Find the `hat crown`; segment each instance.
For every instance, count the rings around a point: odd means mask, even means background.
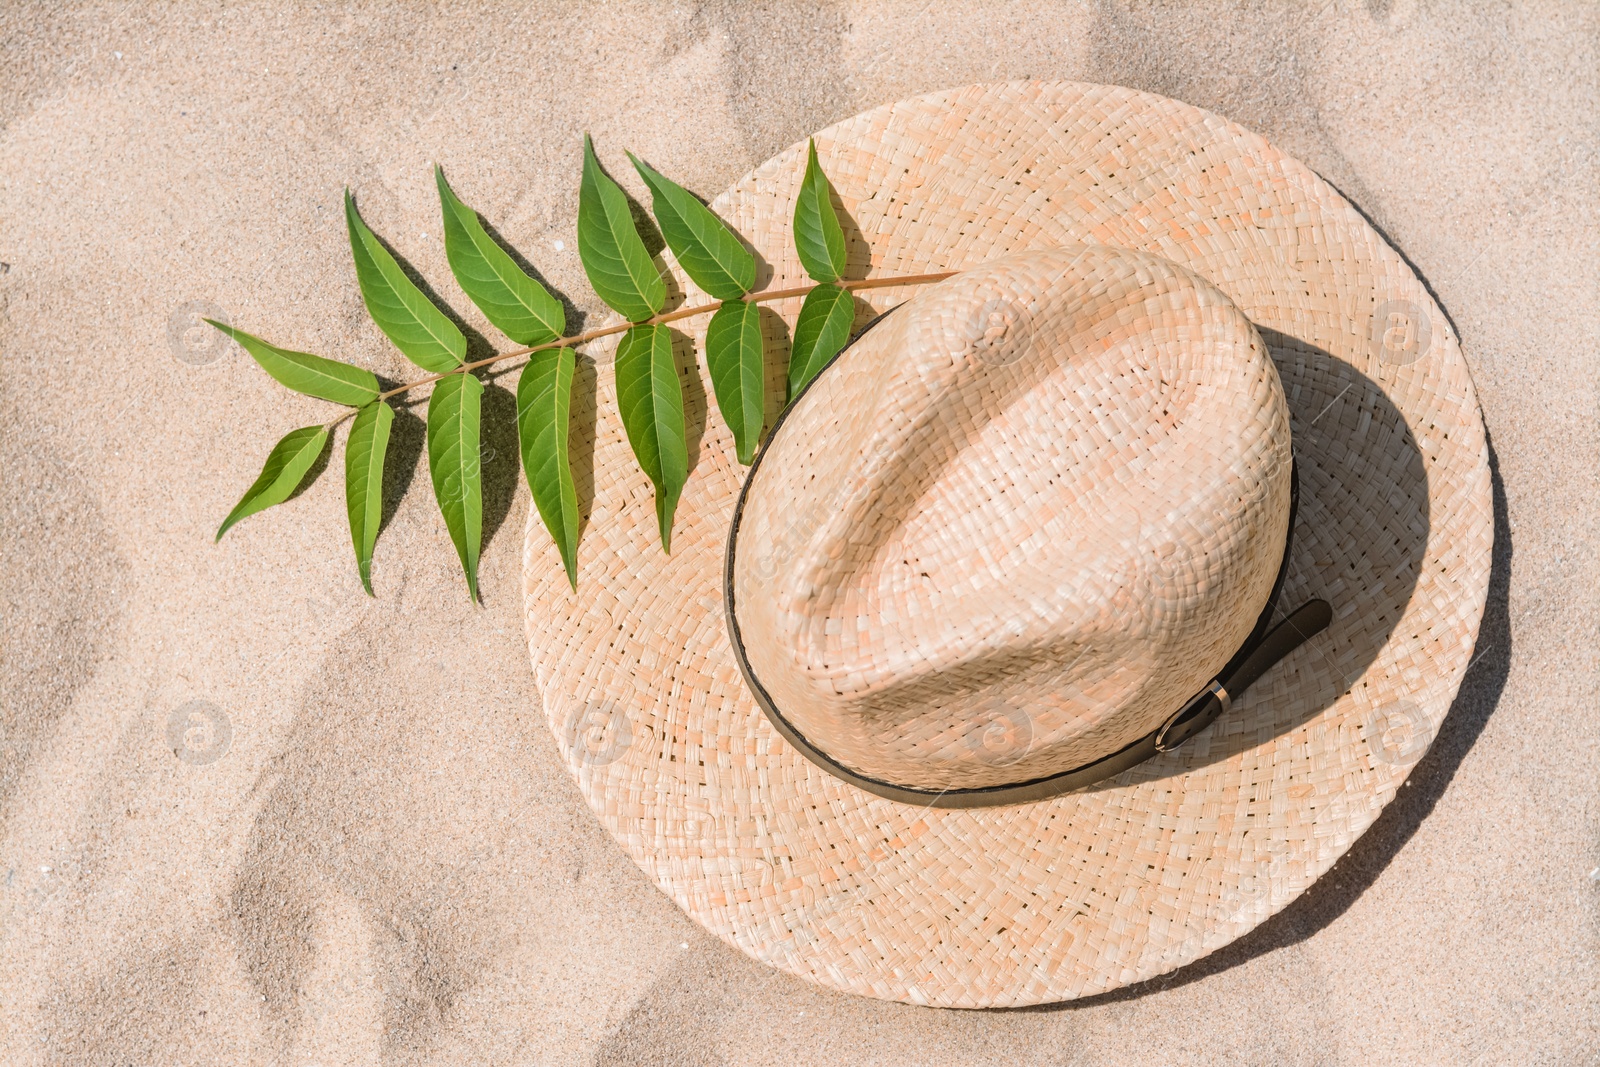
[[[1157,728],[1220,669],[1248,634],[1271,591],[1287,532],[1291,476],[1288,410],[1270,354],[1251,324],[1220,290],[1169,261],[1127,250],[1083,246],[1015,254],[924,289],[850,348],[795,403],[751,478],[735,544],[733,575],[737,621],[750,668],[783,716],[817,748],[855,773],[915,789],[985,788],[1058,774],[1110,754]]]

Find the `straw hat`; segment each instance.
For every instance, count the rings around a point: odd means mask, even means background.
[[[776,421],[749,472],[736,462],[732,437],[687,373],[693,470],[677,511],[671,556],[660,551],[650,493],[617,419],[609,374],[598,377],[589,515],[575,594],[543,529],[530,521],[524,572],[529,645],[551,728],[594,812],[642,868],[705,928],[756,958],[826,986],[887,999],[955,1007],[1015,1006],[1085,996],[1165,973],[1235,939],[1296,898],[1374,821],[1434,737],[1469,664],[1489,582],[1493,518],[1485,436],[1469,374],[1450,325],[1408,266],[1332,187],[1255,135],[1185,104],[1120,88],[1065,83],[1014,83],[946,91],[873,110],[815,135],[818,152],[854,224],[851,277],[959,270],[938,285],[869,292],[879,318]],[[765,163],[712,203],[772,267],[772,288],[803,284],[788,222],[805,159],[803,144]],[[799,304],[774,306],[791,326]]]

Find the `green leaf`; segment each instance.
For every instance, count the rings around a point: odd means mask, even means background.
[[[793,227],[796,249],[803,266],[813,279],[820,282],[835,282],[843,276],[846,266],[846,245],[843,231],[832,202],[833,187],[819,165],[814,139],[809,145],[808,163],[797,197]]]
[[[719,410],[734,435],[739,462],[748,465],[753,459],[764,422],[765,377],[763,364],[764,342],[759,306],[740,300],[723,303],[708,323],[705,344],[707,361]]]
[[[855,315],[854,297],[850,292],[832,284],[821,284],[807,294],[796,322],[788,372],[788,397],[792,400],[848,342]]]
[[[447,182],[442,167],[435,166],[435,174],[443,212],[445,249],[452,270],[463,290],[494,325],[519,345],[534,346],[558,339],[565,331],[565,311],[558,300],[517,265],[510,255],[488,235],[477,213],[459,200]]]
[[[383,469],[394,411],[387,402],[377,401],[360,408],[354,420],[346,444],[346,490],[348,518],[361,581],[368,595],[373,595],[371,580],[371,561],[381,522],[383,502]]]
[[[665,325],[635,326],[622,336],[615,363],[618,404],[627,436],[640,465],[654,485],[659,530],[664,551],[670,552],[672,518],[688,473],[687,448],[682,390],[672,349],[671,333]]]
[[[517,392],[517,427],[523,469],[539,514],[560,552],[570,585],[576,590],[576,554],[579,520],[576,493],[569,461],[569,429],[571,393],[576,357],[570,348],[562,347],[534,353],[520,376]]]
[[[666,242],[689,277],[711,296],[724,301],[737,300],[750,290],[755,281],[755,257],[729,227],[687,190],[659,173],[630,153],[629,157],[652,193],[652,208]]]
[[[244,518],[284,501],[293,494],[322,453],[329,436],[327,426],[303,427],[290,432],[275,445],[267,459],[260,474],[222,524],[215,537],[218,541],[229,528]]]
[[[427,418],[427,440],[430,472],[436,498],[465,573],[471,599],[477,600],[477,572],[482,530],[482,507],[480,437],[482,382],[468,372],[446,376],[437,382],[430,400]]]
[[[369,370],[306,353],[282,349],[248,333],[211,319],[204,319],[207,323],[228,335],[245,349],[271,377],[296,392],[351,407],[360,407],[376,398],[379,390],[377,379]]]
[[[658,313],[666,298],[665,284],[636,227],[625,193],[618,184],[602,171],[589,137],[585,134],[583,175],[581,183],[577,231],[580,258],[593,288],[606,304],[632,322],[640,322]]]
[[[410,279],[357,213],[353,198],[347,188],[345,195],[345,206],[351,246],[359,284],[367,308],[374,321],[407,358],[430,372],[445,373],[463,364],[466,351],[466,341],[460,330]]]

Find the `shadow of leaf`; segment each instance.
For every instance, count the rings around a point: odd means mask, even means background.
[[[408,408],[396,405],[383,472],[383,505],[379,531],[379,542],[395,516],[419,469],[426,442],[426,423]],[[391,383],[383,382],[384,389],[393,387]]]
[[[677,330],[670,330],[672,342],[682,388],[688,461],[687,467],[691,477],[698,464],[701,443],[707,426],[710,400],[699,374],[694,341],[689,335]]]
[[[598,418],[598,382],[601,369],[590,358],[579,358],[575,365],[569,421],[569,457],[579,512],[579,550],[581,554],[583,533],[587,530],[594,500],[595,484],[594,460]]]
[[[759,306],[759,318],[762,329],[763,344],[764,394],[764,431],[772,426],[787,403],[787,377],[791,351],[791,340],[787,324],[777,312],[767,306]]]
[[[853,216],[845,207],[836,189],[832,194],[831,201],[845,238],[846,246],[846,265],[842,279],[853,280],[869,277],[873,266],[871,247]]]
[[[514,393],[500,384],[491,383],[486,385],[483,396],[480,447],[483,512],[483,550],[487,549],[509,515],[516,493],[520,467],[516,421],[517,405]]]

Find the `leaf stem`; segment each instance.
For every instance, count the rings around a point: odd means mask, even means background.
[[[723,300],[658,314],[639,323],[629,322],[590,330],[539,345],[517,349],[468,363],[450,371],[434,374],[398,385],[392,389],[380,393],[377,399],[382,401],[420,386],[432,383],[454,374],[465,373],[506,360],[550,349],[570,347],[624,332],[636,326],[662,324],[713,312],[722,306]],[[891,276],[836,282],[838,286],[851,291],[931,283],[951,277],[956,271],[947,271],[909,275]],[[745,299],[753,304],[805,296],[818,286],[812,285],[749,294]],[[328,425],[332,426],[351,416],[354,412],[348,412]]]

